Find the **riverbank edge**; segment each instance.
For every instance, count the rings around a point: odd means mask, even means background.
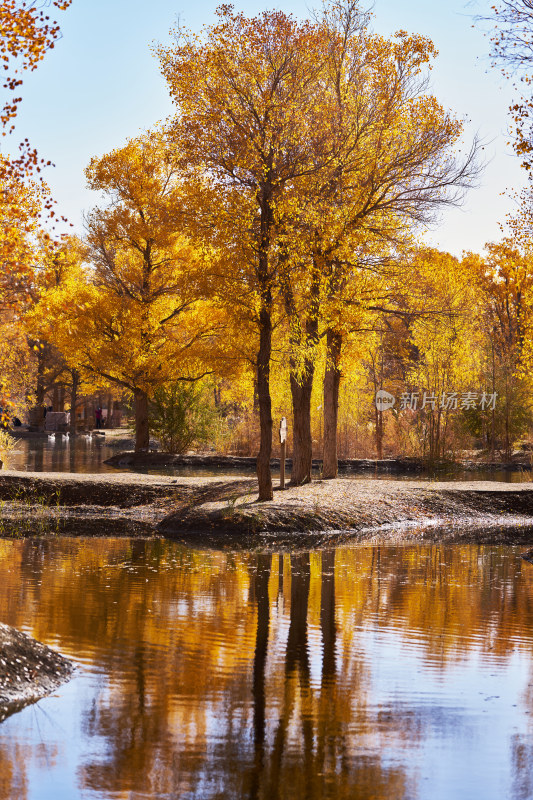
[[[274,541],[297,545],[311,543],[316,546],[349,540],[390,539],[398,541],[416,538],[435,541],[465,540],[533,544],[533,486],[478,482],[467,483],[425,484],[413,481],[379,481],[339,479],[328,481],[317,481],[305,486],[275,492],[273,502],[259,503],[245,494],[178,509],[159,522],[158,531],[171,538],[200,540],[207,537],[220,543],[237,538],[251,546]]]
[[[530,472],[533,468],[532,458],[524,453],[513,457],[511,461],[495,461],[476,459],[440,462],[431,465],[423,459],[412,457],[392,457],[380,459],[338,459],[339,474],[374,474],[397,476],[420,474],[431,470],[432,474],[460,472]],[[240,469],[255,471],[257,460],[255,456],[244,456],[213,454],[175,454],[154,450],[138,452],[127,450],[115,454],[103,462],[107,465],[118,468],[132,468],[136,469],[165,467],[218,468],[231,471]],[[321,459],[312,459],[312,469],[319,475],[323,463]],[[271,458],[270,463],[271,469],[280,469],[280,458]],[[285,464],[288,471],[292,469],[292,458],[286,457]]]
[[[20,536],[51,532],[72,535],[153,535],[220,546],[235,544],[256,547],[272,541],[285,546],[339,542],[349,538],[364,540],[378,537],[410,540],[415,536],[436,541],[470,537],[471,541],[500,541],[533,545],[533,483],[461,482],[438,483],[404,480],[334,479],[276,491],[272,502],[257,502],[257,484],[255,479],[229,476],[193,478],[127,474],[21,473],[0,471],[0,518],[4,535],[12,535],[9,523],[16,529],[16,520],[30,519],[32,523]],[[40,530],[34,522],[38,519],[49,521]]]
[[[11,626],[0,622],[0,722],[22,708],[48,695],[70,679],[74,670],[74,664],[61,654]]]

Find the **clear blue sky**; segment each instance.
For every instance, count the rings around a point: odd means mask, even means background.
[[[172,113],[172,106],[157,61],[149,49],[153,42],[170,43],[169,31],[179,16],[184,25],[195,30],[212,21],[217,3],[200,0],[189,6],[180,0],[74,0],[70,10],[58,15],[64,36],[34,74],[26,76],[23,87],[23,100],[17,123],[17,140],[27,136],[42,156],[57,164],[45,174],[62,213],[68,216],[76,231],[82,233],[82,216],[98,199],[85,188],[84,168],[92,156],[105,153]],[[482,0],[473,3],[466,0],[374,0],[374,29],[387,35],[400,28],[430,36],[440,51],[431,76],[431,89],[442,104],[468,120],[466,138],[471,139],[476,131],[487,144],[485,151],[487,163],[478,188],[470,191],[461,209],[446,211],[437,227],[428,234],[428,242],[459,255],[463,249],[481,250],[486,241],[500,238],[498,224],[513,207],[513,201],[502,193],[523,187],[525,178],[508,144],[508,107],[512,99],[512,88],[489,63],[489,41],[477,27],[473,28],[472,14],[486,8]],[[274,6],[304,17],[313,3],[282,1]],[[251,14],[273,5],[249,0],[234,3],[236,8]]]

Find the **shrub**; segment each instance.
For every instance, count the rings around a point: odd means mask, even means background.
[[[8,466],[11,452],[18,444],[19,440],[12,437],[4,428],[0,428],[0,460],[3,464],[4,468]]]
[[[159,440],[162,448],[165,452],[182,453],[194,446],[206,445],[215,440],[220,422],[220,417],[214,405],[213,393],[210,386],[199,382],[178,382],[159,388],[155,392],[150,407],[150,426],[154,436]]]

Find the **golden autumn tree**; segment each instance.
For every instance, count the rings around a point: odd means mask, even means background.
[[[202,286],[204,265],[201,257],[181,232],[183,220],[183,189],[176,160],[167,148],[165,137],[156,132],[130,141],[125,146],[91,162],[86,171],[90,187],[105,193],[109,206],[94,209],[88,216],[84,260],[63,285],[49,292],[41,301],[41,313],[59,320],[54,339],[71,365],[95,380],[121,387],[133,395],[135,406],[136,450],[147,449],[149,445],[148,402],[154,388],[174,380],[195,380],[212,371],[206,360],[210,352],[216,357],[216,337],[222,320],[214,307],[207,309]]]
[[[22,83],[21,72],[35,70],[47,51],[53,48],[55,43],[60,36],[60,29],[58,24],[50,19],[45,10],[36,3],[28,0],[3,0],[0,10],[0,59],[4,70],[3,87],[9,94],[0,113],[0,124],[5,131],[13,123],[21,98],[15,96]],[[52,5],[59,10],[65,10],[71,4],[71,0],[53,0]]]
[[[39,373],[41,350],[34,350],[32,356],[27,349],[35,344],[27,339],[24,321],[26,315],[38,298],[42,284],[43,265],[52,257],[55,247],[51,238],[42,226],[42,216],[50,209],[47,188],[43,182],[25,178],[12,169],[12,163],[0,155],[0,190],[2,194],[0,205],[0,321],[5,342],[10,342],[9,350],[17,356],[11,364],[4,353],[0,370],[3,396],[15,398],[19,415],[23,414],[23,406],[31,404],[33,399],[31,390],[26,393],[26,403],[22,402],[25,393],[20,389],[20,377],[23,371],[29,388],[34,381],[34,366]],[[31,364],[36,359],[38,364]]]
[[[37,347],[26,329],[25,318],[39,298],[41,290],[47,285],[46,264],[51,259],[55,249],[54,243],[41,226],[40,219],[43,209],[43,184],[28,180],[23,182],[13,175],[8,168],[4,174],[5,203],[0,203],[0,265],[0,325],[6,346],[0,369],[3,401],[9,398],[17,405],[17,415],[22,416],[25,410],[35,399],[31,386],[38,383],[43,351]],[[26,382],[26,391],[22,391],[21,380],[23,375]],[[14,355],[12,361],[7,357],[8,351]],[[0,174],[3,163],[0,156]]]
[[[412,274],[418,290],[409,297],[411,314],[409,325],[410,358],[405,362],[405,382],[398,409],[400,418],[406,418],[419,451],[430,463],[446,458],[458,419],[463,417],[466,410],[475,406],[464,401],[471,396],[476,407],[480,399],[477,392],[482,351],[482,335],[476,320],[477,295],[468,264],[447,253],[429,248],[420,248],[412,257]]]
[[[293,184],[317,168],[310,151],[324,151],[328,121],[325,109],[320,105],[319,78],[321,71],[319,30],[308,22],[301,23],[279,11],[265,12],[254,19],[236,13],[227,5],[218,7],[219,23],[205,28],[203,36],[178,35],[175,46],[159,49],[162,68],[178,110],[174,131],[176,147],[193,168],[204,170],[206,192],[211,198],[207,205],[205,230],[215,248],[224,254],[227,269],[219,279],[219,292],[231,303],[236,291],[248,298],[246,316],[254,321],[255,361],[261,436],[257,465],[260,500],[272,499],[270,464],[272,441],[272,414],[270,390],[270,369],[279,255],[276,230],[280,207]]]
[[[22,82],[22,73],[36,69],[48,50],[53,48],[60,35],[59,25],[50,19],[45,10],[36,3],[25,0],[5,0],[0,6],[0,62],[4,70],[2,87],[6,94],[0,113],[0,128],[3,136],[12,132],[16,115],[21,99],[18,95]],[[53,218],[52,203],[48,189],[40,179],[32,180],[42,167],[49,164],[38,157],[26,138],[19,146],[18,156],[0,155],[0,190],[2,194],[0,209],[3,224],[0,228],[0,260],[13,255],[13,248],[18,248],[16,255],[21,266],[25,263],[21,258],[21,234],[32,234],[39,223],[39,217],[45,214]],[[59,10],[66,10],[72,0],[53,0],[52,5]],[[9,269],[11,265],[4,265]]]
[[[46,240],[40,252],[33,271],[28,303],[21,321],[21,330],[33,352],[35,365],[34,388],[30,396],[38,420],[43,423],[43,409],[46,394],[52,391],[54,398],[54,410],[63,410],[66,391],[70,398],[70,434],[76,434],[76,408],[81,382],[81,376],[75,364],[69,362],[59,348],[64,347],[67,354],[72,350],[69,342],[61,337],[61,327],[58,328],[58,316],[49,309],[47,303],[50,297],[56,293],[67,292],[69,286],[74,294],[76,285],[84,286],[85,276],[82,266],[84,249],[78,237],[65,237],[59,242]]]
[[[10,352],[16,353],[16,359],[27,377],[32,372],[21,321],[28,304],[34,283],[34,274],[45,237],[41,225],[42,218],[54,219],[53,205],[48,188],[37,174],[46,163],[39,157],[26,138],[19,146],[17,155],[0,153],[0,254],[1,275],[0,288],[0,320]],[[2,97],[0,104],[0,130],[3,137],[12,132],[19,104],[23,72],[35,70],[49,49],[53,48],[60,35],[59,25],[50,19],[43,7],[27,0],[5,0],[0,6],[0,62],[3,68]],[[4,357],[1,372],[3,392],[21,395],[18,378]],[[54,0],[53,5],[59,10],[65,10],[72,0]]]
[[[462,133],[462,123],[442,107],[432,95],[427,94],[427,70],[436,52],[430,40],[401,31],[388,40],[371,32],[355,1],[326,6],[321,22],[328,45],[324,52],[326,96],[333,122],[330,129],[332,158],[296,188],[305,191],[299,202],[299,251],[305,236],[309,244],[308,270],[315,277],[307,282],[307,292],[301,303],[305,318],[298,325],[307,332],[302,343],[307,362],[292,383],[295,418],[295,440],[300,442],[301,451],[295,455],[294,483],[309,481],[312,455],[309,405],[313,375],[313,350],[319,335],[326,336],[328,346],[324,401],[325,436],[323,477],[335,477],[337,472],[336,437],[338,398],[343,341],[351,328],[344,318],[355,305],[370,307],[381,313],[384,296],[393,292],[395,286],[384,287],[393,259],[401,262],[401,251],[413,231],[432,220],[439,206],[456,203],[477,174],[475,142],[465,159],[456,158],[453,151]],[[410,282],[404,263],[395,273],[403,271],[404,286]],[[297,432],[299,415],[306,430]],[[369,291],[371,282],[375,288],[374,298]]]
[[[533,252],[529,235],[528,215],[519,215],[510,221],[509,236],[500,241],[486,244],[484,255],[467,254],[465,261],[470,270],[472,282],[477,292],[478,313],[481,320],[484,343],[483,380],[492,393],[497,392],[499,401],[487,419],[481,419],[493,456],[497,439],[501,440],[506,460],[510,460],[514,441],[527,430],[531,422],[531,383],[530,374],[533,334]]]
[[[225,257],[229,283],[241,282],[240,296],[256,297],[257,383],[261,428],[258,470],[261,500],[273,497],[269,466],[272,437],[270,362],[278,297],[290,323],[291,386],[294,422],[293,483],[310,480],[311,455],[310,408],[314,355],[321,334],[323,300],[327,297],[330,308],[336,295],[341,306],[346,272],[359,269],[353,257],[369,239],[388,241],[414,223],[426,221],[437,203],[453,202],[474,173],[472,152],[461,164],[454,160],[452,149],[461,132],[461,123],[445,112],[432,96],[426,95],[424,69],[435,50],[428,40],[402,32],[389,41],[371,34],[356,2],[328,4],[322,18],[301,24],[277,11],[250,19],[226,6],[218,8],[220,21],[198,37],[179,35],[175,46],[159,49],[162,67],[178,109],[174,131],[176,146],[193,167],[204,172],[206,188],[212,199],[204,220],[214,245]],[[332,473],[336,472],[336,456],[332,455]]]

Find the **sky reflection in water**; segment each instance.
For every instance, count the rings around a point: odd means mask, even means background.
[[[187,798],[432,798],[525,798],[533,796],[533,567],[519,558],[520,548],[463,546],[357,546],[289,555],[193,550],[167,540],[63,539],[0,541],[0,620],[20,627],[74,659],[81,666],[75,678],[53,696],[10,717],[0,727],[0,800]]]

